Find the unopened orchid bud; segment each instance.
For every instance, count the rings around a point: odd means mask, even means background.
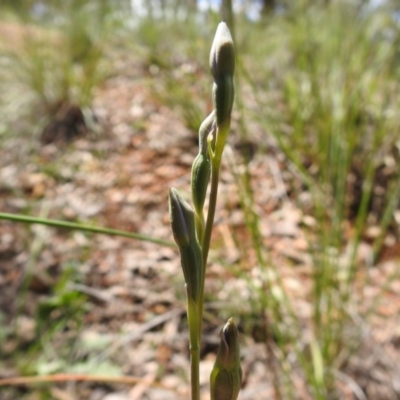
[[[179,247],[189,245],[190,241],[190,233],[192,229],[195,229],[193,211],[187,202],[186,202],[175,188],[170,188],[169,195],[169,203],[170,219],[173,235],[176,242]]]
[[[183,271],[188,295],[197,303],[200,295],[202,284],[203,275],[202,258],[202,252],[196,236],[194,211],[192,209],[175,188],[171,188],[169,195],[170,219],[174,238],[179,248],[181,259],[181,264]]]
[[[215,128],[215,111],[214,109],[202,123],[199,129],[199,152],[205,155],[208,155],[208,150],[207,139],[209,134],[212,134]]]
[[[215,80],[219,79],[226,75],[233,76],[235,68],[235,54],[233,42],[231,34],[228,27],[225,22],[221,22],[218,26],[214,39],[211,50],[210,55],[210,68]]]
[[[216,122],[219,127],[226,119],[230,118],[232,110],[234,99],[234,85],[233,81],[232,76],[228,75],[223,76],[223,77],[216,79],[213,85],[213,102],[216,115]]]
[[[213,93],[213,102],[216,115],[216,122],[218,127],[225,121],[230,118],[234,99],[234,87],[233,78],[235,67],[235,54],[233,42],[230,32],[227,26],[223,21],[218,26],[213,43],[210,55],[210,66],[212,74],[214,78]]]
[[[206,196],[209,181],[211,172],[211,168],[208,151],[208,141],[207,141],[209,134],[213,134],[215,127],[215,109],[209,115],[202,123],[199,130],[199,154],[195,159],[192,166],[191,186],[192,190],[192,199],[197,214],[201,215]]]
[[[207,192],[207,189],[210,177],[211,171],[211,167],[210,162],[207,156],[201,153],[200,152],[193,162],[192,171],[191,182],[192,196],[192,200],[197,214],[200,215],[202,212]]]
[[[181,264],[184,275],[186,286],[187,295],[193,300],[195,304],[198,304],[200,296],[202,284],[203,277],[202,258],[202,252],[199,244],[197,239],[189,245],[180,247]]]
[[[232,318],[230,318],[222,330],[220,335],[221,339],[215,363],[210,377],[211,391],[211,400],[236,400],[240,390],[242,375],[240,363],[240,352],[237,328]]]

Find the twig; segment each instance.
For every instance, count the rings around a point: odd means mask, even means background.
[[[94,363],[99,363],[108,357],[117,350],[121,347],[139,338],[147,331],[154,328],[159,325],[164,323],[169,320],[182,314],[186,311],[182,309],[174,309],[165,313],[154,318],[150,321],[142,325],[138,329],[123,336],[109,347],[101,353],[94,358]]]
[[[361,387],[357,384],[357,382],[348,375],[340,371],[336,370],[334,371],[333,371],[337,378],[341,380],[350,387],[356,397],[360,400],[367,400],[367,398],[364,392]]]
[[[139,378],[131,376],[115,376],[99,375],[73,374],[61,373],[59,374],[34,376],[16,377],[0,379],[0,386],[11,386],[28,385],[40,383],[73,382],[94,382],[113,383],[133,385],[132,384],[144,383],[148,386],[151,386],[169,390],[174,390],[166,386],[144,378]]]
[[[113,303],[117,302],[113,295],[109,294],[110,293],[105,293],[102,291],[82,284],[74,283],[70,283],[66,286],[70,289],[84,294],[101,301],[105,303]]]

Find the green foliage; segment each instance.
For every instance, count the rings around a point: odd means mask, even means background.
[[[141,20],[129,32],[129,38],[134,37],[135,41],[129,41],[128,45],[132,52],[140,55],[141,61],[154,78],[154,91],[163,104],[167,105],[181,114],[187,127],[194,132],[198,130],[206,112],[206,106],[210,104],[211,100],[208,82],[200,77],[208,72],[208,66],[199,60],[206,60],[209,55],[209,47],[208,38],[209,32],[213,30],[215,25],[214,21],[208,21],[201,26],[194,15],[190,14],[184,20],[174,19],[162,19],[155,21],[149,17]],[[176,83],[185,80],[184,86]],[[197,60],[202,63],[197,65]],[[180,39],[185,36],[185,40]]]
[[[16,108],[24,110],[25,115],[29,118],[29,110],[34,110],[37,125],[37,115],[43,118],[53,117],[63,104],[74,104],[82,108],[90,107],[93,96],[93,91],[107,76],[109,67],[106,50],[109,45],[110,34],[117,23],[112,2],[106,1],[93,2],[80,0],[69,2],[55,2],[37,5],[43,9],[41,13],[29,8],[28,4],[24,7],[16,7],[0,29],[10,36],[8,41],[3,42],[0,46],[0,52],[3,62],[0,68],[5,70],[0,84],[6,96],[2,98],[5,110],[10,102],[15,103]],[[5,111],[5,117],[8,121],[16,117],[17,110],[13,109],[11,114]]]
[[[252,108],[242,110],[245,121],[257,121],[263,130],[273,135],[297,176],[292,178],[293,199],[299,198],[307,191],[311,200],[305,203],[298,202],[304,213],[315,218],[316,223],[308,232],[310,253],[313,262],[312,291],[311,303],[313,307],[312,336],[308,341],[309,351],[295,350],[315,397],[322,399],[334,394],[336,368],[340,370],[360,343],[361,334],[349,314],[350,304],[361,310],[363,303],[363,287],[357,284],[356,272],[364,266],[357,261],[359,245],[369,225],[378,225],[381,233],[374,243],[374,254],[378,255],[398,203],[399,177],[397,137],[400,122],[391,111],[398,103],[398,73],[393,45],[398,39],[398,29],[386,13],[360,14],[356,7],[340,3],[323,7],[314,5],[303,8],[301,13],[292,11],[247,29],[242,38],[238,38],[243,69],[239,72],[252,90],[254,104]],[[280,348],[284,351],[288,337],[285,332],[296,333],[290,340],[292,345],[304,341],[303,332],[299,330],[296,309],[291,304],[279,279],[279,267],[266,262],[268,251],[262,243],[249,177],[246,173],[237,179],[241,195],[241,202],[259,265],[268,272],[261,288],[253,292],[270,317]],[[379,181],[381,169],[388,168],[387,161],[392,165],[387,180],[386,193],[380,207],[376,207],[374,188]],[[290,369],[285,371],[283,357],[280,371],[290,375]],[[346,228],[350,224],[355,227],[350,232]],[[278,392],[285,389],[283,385],[276,388]],[[350,256],[343,256],[347,247]],[[269,38],[260,42],[259,37]]]
[[[37,327],[39,335],[43,335],[43,330],[48,331],[49,321],[53,320],[59,326],[63,327],[76,318],[79,319],[84,311],[86,311],[84,306],[86,298],[85,296],[71,288],[71,284],[79,279],[78,269],[78,265],[71,264],[64,266],[63,271],[57,283],[53,288],[51,295],[46,297],[39,302],[36,312],[36,320],[38,323]],[[58,326],[53,326],[52,329],[58,329]]]
[[[38,302],[33,320],[35,328],[28,344],[21,336],[20,342],[13,353],[2,361],[9,363],[13,358],[21,373],[29,375],[47,375],[61,372],[70,373],[115,376],[121,375],[121,369],[109,359],[99,362],[95,359],[99,352],[109,347],[110,343],[110,337],[82,335],[83,317],[88,311],[87,297],[75,289],[74,285],[80,282],[82,277],[79,271],[79,263],[70,263],[62,266],[62,271],[56,283],[49,294],[45,296]],[[3,343],[15,337],[19,338],[21,328],[15,327],[4,331]],[[52,398],[47,384],[33,392],[44,399]],[[24,398],[22,393],[12,395]]]
[[[273,137],[289,168],[286,175],[292,198],[307,216],[316,220],[313,226],[306,228],[312,264],[311,318],[306,329],[281,280],[279,266],[270,261],[269,250],[263,241],[255,196],[252,190],[249,165],[233,161],[229,164],[237,186],[251,249],[241,248],[240,239],[235,238],[244,260],[250,250],[254,252],[257,265],[245,265],[258,271],[257,281],[242,268],[229,267],[242,279],[247,279],[251,294],[248,304],[234,304],[243,328],[265,344],[270,362],[277,398],[296,398],[292,375],[301,372],[309,392],[317,399],[334,398],[336,373],[343,368],[363,338],[349,311],[354,309],[365,322],[372,309],[362,310],[363,286],[355,275],[368,265],[357,260],[358,248],[369,226],[379,227],[380,234],[372,240],[375,262],[393,222],[393,214],[400,194],[398,140],[400,122],[396,111],[399,107],[398,43],[400,39],[399,28],[386,12],[360,13],[360,8],[343,2],[302,2],[293,2],[284,14],[269,14],[261,21],[254,23],[236,15],[237,83],[237,112],[233,118],[239,122],[239,136],[252,139],[252,129],[266,133],[256,138],[259,151],[266,152],[267,134]],[[5,91],[15,111],[24,100],[19,94],[28,86],[29,95],[47,106],[62,98],[89,106],[94,89],[104,77],[103,63],[107,36],[110,32],[108,9],[98,8],[98,14],[93,13],[94,2],[81,2],[72,9],[65,5],[65,18],[57,24],[46,18],[47,30],[44,36],[25,38],[21,53],[16,52],[0,65],[15,89]],[[207,108],[212,108],[209,85],[203,85],[209,43],[207,38],[213,16],[205,23],[188,14],[185,19],[168,18],[165,9],[163,16],[145,18],[129,31],[129,39],[123,34],[119,37],[129,54],[138,55],[154,80],[154,89],[161,101],[182,113],[182,118],[190,129],[197,131]],[[65,273],[49,297],[41,302],[37,311],[37,327],[49,343],[57,333],[72,325],[79,327],[85,302],[83,296],[69,289],[68,282],[77,278],[71,271]],[[42,351],[42,358],[34,364],[34,372],[67,370],[66,353],[54,357],[42,343],[32,353],[34,358]],[[378,199],[374,190],[383,170],[388,171],[383,195]],[[89,356],[86,360],[76,360],[76,371],[93,367]],[[204,202],[205,185],[200,185],[196,208],[201,209]],[[61,34],[64,52],[50,43]],[[204,219],[197,209],[197,231],[204,229]],[[6,340],[11,331],[3,326],[0,331],[0,340]],[[232,311],[228,306],[221,313],[224,317]],[[4,79],[1,88],[10,88]],[[80,229],[78,224],[64,227]],[[16,83],[14,72],[23,84]],[[51,322],[49,330],[44,328],[47,321]],[[36,222],[21,217],[24,222]],[[383,285],[380,295],[388,288]]]
[[[29,356],[20,367],[24,371],[30,373],[46,373],[62,371],[69,362],[69,357],[71,353],[70,346],[73,346],[79,334],[84,314],[87,312],[86,301],[86,296],[73,289],[73,283],[79,281],[80,277],[78,273],[78,264],[63,265],[63,270],[57,282],[49,295],[42,298],[36,309],[34,318],[35,322],[35,338],[28,352]],[[75,332],[70,336],[69,343],[63,343],[60,349],[58,337],[66,331]]]

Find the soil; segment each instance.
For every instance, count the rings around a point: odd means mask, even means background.
[[[169,399],[188,399],[189,359],[184,287],[178,252],[175,248],[114,236],[87,234],[42,226],[0,221],[0,316],[2,320],[0,378],[7,378],[22,375],[17,355],[31,356],[33,343],[40,342],[38,336],[60,318],[57,308],[68,309],[74,317],[43,339],[42,371],[60,372],[49,367],[50,361],[66,357],[68,362],[61,372],[77,372],[77,362],[93,360],[95,366],[104,365],[109,376],[115,367],[123,375],[141,378],[137,385],[105,382],[58,383],[46,386],[51,398],[100,400]],[[161,103],[155,93],[156,76],[142,65],[134,65],[122,61],[116,74],[97,90],[84,135],[75,130],[71,138],[60,140],[27,139],[19,134],[5,141],[0,151],[0,211],[10,213],[19,213],[94,224],[172,241],[168,211],[168,188],[175,187],[188,198],[191,163],[197,153],[197,135],[187,128],[179,114]],[[240,173],[244,170],[243,149],[251,149],[248,171],[256,205],[253,211],[259,218],[262,244],[268,250],[267,271],[277,271],[304,329],[304,355],[309,349],[312,307],[310,296],[313,271],[308,239],[316,222],[290,195],[293,176],[288,162],[271,141],[269,153],[258,151],[255,138],[247,144],[239,140],[235,114],[232,132],[223,167],[216,220],[206,284],[207,297],[201,367],[202,400],[208,398],[208,381],[219,341],[219,331],[229,316],[234,316],[242,333],[241,348],[244,379],[240,400],[277,399],[273,388],[274,370],[281,355],[268,323],[280,323],[257,307],[252,308],[253,291],[269,279],[251,245],[251,240],[240,205],[240,194],[231,165]],[[399,328],[400,282],[397,278],[399,245],[396,240],[388,245],[388,254],[378,265],[367,267],[372,250],[367,240],[360,245],[357,295],[364,294],[363,310],[373,304],[385,284],[385,295],[368,321],[361,317],[359,308],[349,309],[349,338],[359,334],[353,356],[344,355],[336,379],[337,399],[400,399],[400,332]],[[85,295],[83,307],[79,296],[59,305],[46,315],[43,328],[38,326],[37,313],[40,305],[52,298],[60,298],[60,291]],[[0,390],[0,399],[39,398],[37,386],[20,385]],[[292,376],[296,399],[312,399],[299,368]],[[71,274],[68,283],[61,291],[60,281],[68,270]],[[98,346],[91,350],[80,348],[80,341]],[[37,366],[25,366],[28,375],[38,372]],[[75,309],[84,309],[83,316],[77,316]],[[304,192],[303,203],[309,195]]]

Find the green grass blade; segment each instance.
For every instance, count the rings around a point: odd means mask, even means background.
[[[0,220],[6,220],[29,224],[40,224],[60,228],[71,229],[101,234],[125,237],[138,240],[157,244],[162,246],[171,247],[177,247],[173,242],[154,238],[141,234],[107,228],[93,226],[77,223],[51,219],[28,216],[18,214],[4,213],[0,212]]]

